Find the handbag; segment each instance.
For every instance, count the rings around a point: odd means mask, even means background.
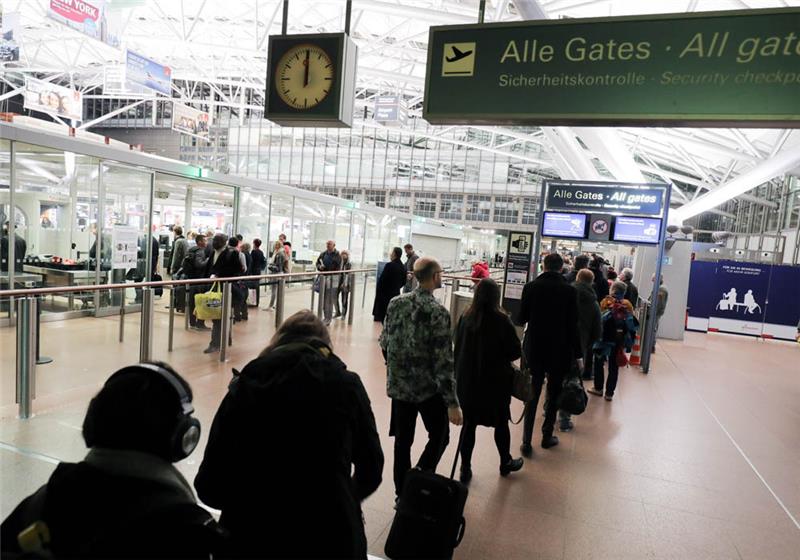
[[[618,367],[625,367],[628,365],[629,361],[624,349],[622,346],[617,346],[614,358]]]
[[[199,293],[195,295],[195,316],[201,320],[220,320],[222,316],[222,293],[219,289],[219,285],[216,281],[212,286],[210,290],[204,293]]]
[[[525,404],[523,411],[517,421],[510,421],[515,425],[519,424],[526,415],[530,402],[534,400],[535,396],[530,370],[526,367],[520,368],[512,365],[512,396]]]
[[[154,287],[154,294],[157,298],[163,296],[163,286]],[[154,272],[152,275],[151,281],[158,282],[163,281],[163,277],[158,273]]]
[[[574,375],[577,370],[576,364],[573,368],[573,374],[564,379],[561,392],[558,399],[558,409],[566,412],[572,415],[580,415],[585,411],[588,403],[588,396],[583,386],[580,374]]]

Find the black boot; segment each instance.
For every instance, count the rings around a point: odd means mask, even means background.
[[[500,472],[501,476],[507,476],[509,473],[519,471],[522,467],[524,463],[523,458],[518,458],[516,459],[509,459],[506,463],[501,464],[500,468]]]
[[[551,448],[558,445],[559,441],[558,437],[553,435],[544,435],[541,444],[542,448],[547,449]]]

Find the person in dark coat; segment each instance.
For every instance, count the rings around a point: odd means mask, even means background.
[[[386,316],[386,313],[389,303],[393,297],[399,295],[400,291],[406,283],[406,268],[403,262],[401,261],[402,251],[400,247],[394,247],[390,255],[390,262],[386,264],[377,282],[376,291],[372,314],[375,322],[383,322]]]
[[[633,276],[634,274],[632,269],[628,268],[624,268],[620,274],[620,280],[626,284],[627,288],[625,293],[623,299],[628,300],[635,310],[637,308],[639,300],[639,294],[637,286],[632,281]]]
[[[503,476],[523,468],[522,458],[513,459],[510,453],[509,411],[513,371],[511,362],[521,357],[521,344],[515,329],[509,318],[500,308],[500,289],[494,280],[487,278],[477,284],[471,305],[460,319],[456,328],[454,352],[457,394],[462,407],[464,418],[461,452],[461,482],[468,483],[472,476],[471,458],[475,443],[475,432],[478,425],[493,427],[495,443],[500,457],[500,472]]]
[[[263,275],[267,266],[267,260],[263,251],[261,250],[262,240],[256,237],[253,241],[253,248],[250,253],[251,255],[251,267],[247,275]],[[260,303],[260,291],[261,281],[253,281],[254,286],[252,287],[256,288],[256,300],[255,304],[257,308]]]
[[[604,299],[609,293],[609,287],[606,276],[603,271],[603,261],[601,257],[596,257],[589,263],[589,270],[593,272],[594,276],[593,285],[598,303]]]
[[[381,481],[384,460],[370,402],[360,379],[333,353],[327,327],[307,309],[287,318],[264,351],[235,377],[215,416],[202,463],[194,484],[203,503],[221,510],[220,524],[231,533],[232,549],[226,557],[263,558],[367,558],[367,545],[360,503],[377,489]]]
[[[590,260],[590,256],[582,254],[575,257],[574,262],[572,270],[566,274],[566,279],[568,284],[573,284],[576,280],[577,275],[580,270],[588,268]]]
[[[244,273],[238,251],[228,245],[228,237],[222,233],[216,233],[212,239],[212,255],[207,259],[205,276],[212,279],[237,277]],[[212,331],[210,344],[203,353],[213,353],[219,351],[220,347],[221,327],[221,320],[212,320]],[[234,310],[241,300],[242,295],[235,282],[231,285],[231,309]]]
[[[558,438],[553,435],[557,411],[557,404],[564,378],[572,368],[573,362],[577,359],[579,369],[584,368],[578,331],[577,307],[575,289],[567,283],[561,272],[563,261],[560,255],[553,253],[544,258],[544,272],[524,286],[517,321],[520,325],[528,324],[523,344],[524,357],[531,371],[536,396],[527,409],[524,426],[522,450],[525,455],[532,452],[531,442],[533,426],[541,390],[547,376],[547,398],[545,410],[545,419],[542,426],[542,448],[549,448],[558,444]]]
[[[0,545],[4,557],[49,558],[206,558],[225,548],[225,535],[209,513],[198,505],[191,486],[172,464],[190,455],[199,438],[199,424],[192,418],[191,389],[184,379],[165,363],[149,362],[123,368],[111,376],[89,405],[82,427],[83,436],[89,451],[82,461],[75,463],[60,462],[46,484],[19,504],[0,525]],[[46,528],[49,543],[40,537]],[[176,449],[175,439],[186,443]]]

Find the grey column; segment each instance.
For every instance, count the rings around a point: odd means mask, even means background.
[[[24,419],[30,418],[32,414],[32,401],[35,389],[36,350],[38,333],[36,329],[37,299],[33,297],[23,297],[16,301],[17,306],[16,333],[17,342],[16,347],[16,401],[19,405],[19,418]]]

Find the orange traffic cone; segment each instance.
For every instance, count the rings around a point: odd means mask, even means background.
[[[629,365],[641,365],[641,358],[640,337],[638,333],[635,336],[634,343],[629,361]]]

